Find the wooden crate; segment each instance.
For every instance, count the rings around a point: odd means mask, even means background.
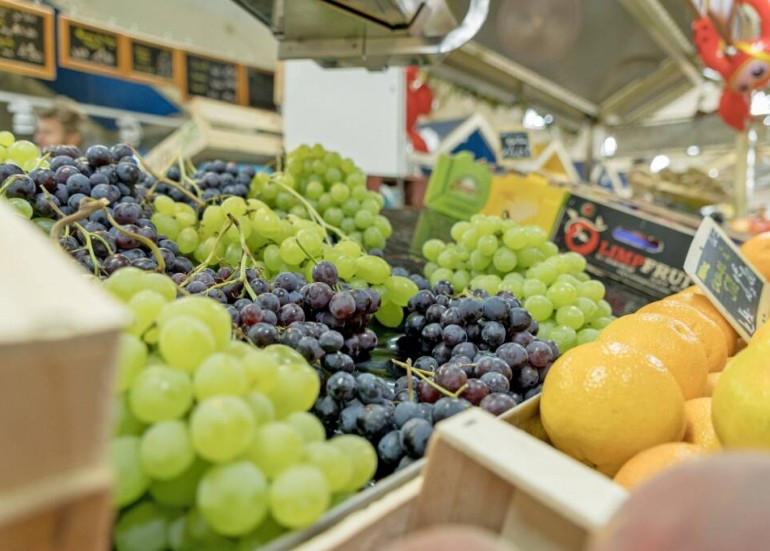
[[[52,244],[36,227],[20,217],[5,203],[0,200],[0,499],[7,491],[65,472],[103,464],[109,432],[114,357],[120,328],[128,320],[126,311],[89,279],[71,258]]]
[[[109,548],[111,524],[113,519],[113,512],[110,499],[110,472],[104,468],[97,468],[68,473],[0,495],[0,548],[4,551],[103,551]]]
[[[437,425],[428,453],[428,459],[422,476],[408,482],[376,502],[350,516],[328,531],[298,547],[297,551],[358,551],[378,549],[413,531],[435,525],[472,525],[489,529],[522,550],[553,551],[583,550],[590,535],[603,526],[627,496],[627,492],[602,475],[556,450],[540,439],[514,426],[509,422],[529,424],[538,436],[539,401],[530,400],[503,419],[497,419],[476,407]]]

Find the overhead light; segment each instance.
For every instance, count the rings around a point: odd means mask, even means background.
[[[525,128],[534,129],[541,129],[545,127],[546,123],[544,117],[540,116],[534,109],[528,108],[525,112],[522,123]]]
[[[719,176],[719,172],[718,169],[714,168],[712,168],[708,171],[708,175],[712,178],[716,178]]]
[[[550,114],[546,114],[543,118],[545,124],[548,125],[552,124],[554,120],[554,117]]]
[[[762,91],[757,91],[752,95],[751,102],[751,107],[750,111],[752,116],[766,115],[770,114],[770,103],[766,94]]]
[[[670,165],[670,157],[661,154],[654,157],[650,164],[650,170],[655,173],[659,172],[664,169]]]
[[[687,155],[692,156],[696,156],[700,153],[700,149],[699,146],[695,145],[690,145],[686,150]]]
[[[617,140],[612,136],[607,136],[601,146],[601,155],[607,158],[610,158],[614,156],[617,150]]]

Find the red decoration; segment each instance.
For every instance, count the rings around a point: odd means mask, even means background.
[[[408,67],[406,70],[406,122],[407,134],[414,150],[418,152],[427,153],[428,149],[426,144],[417,131],[416,126],[418,119],[421,115],[428,115],[432,110],[432,106],[434,97],[430,87],[419,79],[419,71],[417,67]]]
[[[738,130],[745,130],[746,120],[750,117],[751,91],[764,87],[770,79],[770,0],[734,0],[738,4],[747,4],[757,12],[761,22],[760,37],[750,42],[737,42],[733,45],[736,51],[729,53],[726,45],[721,39],[712,19],[707,15],[693,21],[693,29],[695,44],[699,54],[705,64],[720,73],[726,84],[720,101],[719,112],[723,120],[732,127]]]

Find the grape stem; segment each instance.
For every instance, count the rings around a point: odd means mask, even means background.
[[[158,267],[158,271],[161,273],[165,273],[166,266],[165,265],[165,261],[159,249],[153,241],[143,236],[126,229],[118,223],[114,219],[109,211],[105,206],[103,210],[110,224],[120,232],[140,242],[149,248],[155,257]]]
[[[201,264],[191,271],[188,275],[179,285],[181,287],[185,287],[190,282],[192,278],[210,265],[213,261],[217,250],[226,232],[232,225],[232,221],[230,219],[219,234],[210,252]]]
[[[280,181],[276,178],[273,178],[273,182],[282,189],[292,195],[303,204],[303,206],[307,209],[310,216],[314,218],[316,222],[326,230],[330,230],[337,234],[342,239],[350,239],[342,230],[327,223],[302,195],[295,190]],[[328,231],[326,231],[327,242],[331,245],[328,234]]]
[[[392,363],[407,370],[407,374],[410,375],[412,371],[421,379],[445,396],[454,398],[458,398],[467,388],[467,383],[463,384],[455,393],[451,392],[434,382],[431,378],[435,373],[415,368],[411,364],[411,359],[407,359],[407,363],[392,359]],[[408,385],[411,386],[411,377],[408,377]]]
[[[0,186],[0,196],[4,196],[8,188],[12,184],[23,176],[19,174],[15,174],[8,177],[4,182],[2,186]]]
[[[205,207],[207,204],[194,194],[188,190],[182,185],[161,175],[156,174],[150,167],[145,164],[143,157],[139,154],[137,150],[131,147],[133,154],[139,161],[141,168],[155,179],[155,181],[148,191],[147,194],[147,200],[151,199],[155,192],[156,187],[161,183],[174,187],[194,201],[199,207]]]
[[[246,243],[245,237],[238,221],[232,214],[228,212],[227,217],[237,230],[242,251],[242,256],[239,269],[239,277],[243,284],[252,301],[257,299],[257,295],[251,286],[246,275],[246,266],[247,260],[251,260],[254,265],[254,267],[261,276],[265,276],[264,275],[259,268]]]
[[[85,242],[85,247],[94,266],[94,275],[98,275],[98,261],[91,240],[92,234],[80,225],[78,221],[86,218],[101,208],[107,201],[106,199],[94,200],[90,198],[86,198],[81,201],[78,211],[68,216],[64,216],[61,210],[53,202],[49,200],[49,205],[62,217],[53,225],[49,234],[52,239],[58,243],[62,232],[71,224],[75,226],[81,233]],[[99,236],[93,236],[99,238],[109,251],[111,249],[104,239]],[[44,188],[42,188],[47,198],[50,198],[50,193]]]

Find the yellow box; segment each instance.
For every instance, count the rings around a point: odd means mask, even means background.
[[[535,174],[521,175],[511,173],[501,176],[493,176],[489,197],[482,214],[507,216],[516,221],[523,224],[533,224],[541,227],[550,235],[568,195],[568,191],[551,185],[546,178]]]

